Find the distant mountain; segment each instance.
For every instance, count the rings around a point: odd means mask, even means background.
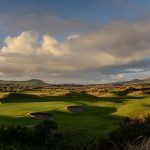
[[[150,84],[150,77],[149,77],[145,79],[136,79],[124,82],[119,82],[115,84],[118,84],[126,85],[137,84]]]
[[[22,81],[14,81],[0,80],[0,86],[8,86],[6,85],[15,86],[60,86],[58,87],[67,86],[82,86],[84,85],[68,84],[59,84],[61,85],[50,84],[46,83],[41,80],[37,79],[30,79],[32,80]],[[104,84],[93,84],[95,85],[91,84],[90,86],[96,86],[94,85],[103,86],[105,87],[106,86],[124,85],[140,84],[150,84],[150,76],[149,78],[143,79],[136,79],[128,81],[123,82],[119,82]]]
[[[30,79],[32,80],[22,81],[12,81],[0,80],[0,85],[12,85],[25,86],[44,86],[49,84],[47,83],[46,83],[38,79]]]

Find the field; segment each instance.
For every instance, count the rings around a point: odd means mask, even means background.
[[[40,122],[37,119],[26,116],[27,112],[47,112],[52,113],[54,117],[59,126],[59,128],[62,132],[64,131],[70,133],[75,136],[75,140],[82,142],[92,139],[96,139],[101,136],[101,137],[105,135],[112,130],[118,127],[118,125],[126,116],[133,117],[138,116],[142,116],[150,113],[150,95],[140,96],[111,96],[99,97],[87,94],[86,92],[66,92],[62,92],[54,93],[50,95],[39,94],[39,92],[10,93],[1,93],[0,116],[0,126],[19,125],[28,126],[32,126]],[[84,108],[84,112],[79,112],[77,113],[68,111],[66,107],[73,105],[81,106]]]

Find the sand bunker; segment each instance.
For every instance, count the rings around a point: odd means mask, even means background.
[[[53,115],[48,113],[42,112],[34,112],[30,113],[27,113],[27,116],[36,118],[40,120],[54,120],[54,119]]]
[[[84,110],[84,108],[80,106],[68,106],[67,109],[72,112],[83,112]]]

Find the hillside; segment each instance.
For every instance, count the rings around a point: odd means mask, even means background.
[[[129,85],[134,84],[150,84],[150,77],[149,77],[145,79],[136,79],[124,82],[118,82],[117,84]]]
[[[0,80],[0,86],[12,85],[21,86],[42,86],[51,85],[47,83],[42,81],[43,80],[35,79],[30,79],[32,80],[22,81],[12,81],[4,80]],[[122,85],[126,85],[139,84],[150,84],[150,76],[149,78],[143,79],[136,79],[128,81],[123,82],[119,82],[104,84],[91,84],[91,85],[89,84],[88,86],[96,86],[96,85],[105,87],[108,86]],[[81,86],[81,87],[84,85],[68,84],[62,84],[58,85],[54,85],[57,86],[70,86],[74,87],[75,86]]]
[[[0,80],[0,85],[12,85],[25,86],[41,86],[48,85],[48,83],[46,83],[38,79],[30,79],[32,80],[22,81],[12,81]]]

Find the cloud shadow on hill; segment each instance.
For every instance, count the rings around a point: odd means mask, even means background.
[[[75,92],[71,92],[64,95],[58,96],[40,96],[29,94],[15,93],[11,93],[5,97],[0,100],[2,104],[5,103],[19,103],[24,102],[22,103],[29,102],[54,102],[52,101],[60,102],[58,101],[71,102],[78,103],[84,101],[94,103],[102,101],[106,102],[121,103],[125,102],[129,100],[139,99],[143,99],[144,97],[125,96],[119,96],[121,97],[116,96],[112,97],[98,97],[84,93]]]

